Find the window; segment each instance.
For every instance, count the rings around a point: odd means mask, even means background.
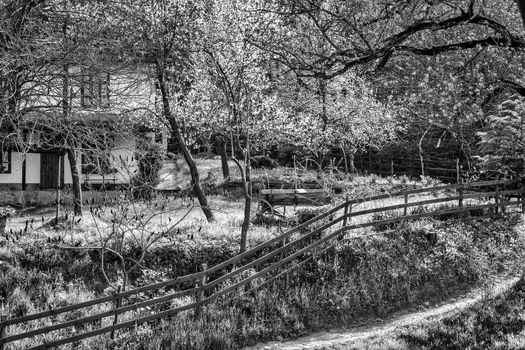
[[[4,174],[12,172],[11,171],[11,152],[9,151],[4,151],[0,150],[0,174]]]
[[[105,74],[96,75],[90,74],[84,74],[81,76],[80,87],[80,103],[81,107],[109,107],[110,103],[109,104],[110,91],[109,87],[110,81],[110,77],[109,73]]]

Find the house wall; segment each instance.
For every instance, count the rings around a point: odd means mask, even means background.
[[[131,137],[117,136],[114,141],[115,143],[114,147],[110,152],[113,160],[112,165],[117,171],[113,174],[81,174],[81,181],[86,184],[100,184],[104,183],[113,184],[126,184],[130,182],[131,178],[138,167],[136,161],[134,160],[134,156],[136,145],[135,139]],[[79,160],[79,166],[80,164],[80,158]]]
[[[109,89],[109,104],[99,105],[81,106],[81,88],[83,80],[79,66],[70,70],[70,76],[72,100],[70,105],[73,115],[77,114],[83,120],[90,117],[96,118],[106,115],[110,118],[115,117],[140,125],[140,121],[148,121],[147,125],[141,125],[148,128],[155,128],[155,123],[149,124],[155,110],[157,94],[153,80],[149,75],[148,67],[133,67],[126,70],[121,70],[114,68],[110,78]],[[0,202],[16,203],[26,205],[45,205],[51,203],[54,199],[54,190],[41,191],[39,187],[41,180],[41,157],[39,153],[26,153],[26,191],[22,191],[22,174],[23,154],[14,151],[11,156],[11,170],[9,174],[0,174]],[[124,184],[128,183],[138,167],[134,157],[136,146],[134,138],[120,135],[115,141],[111,154],[115,160],[114,165],[117,170],[114,174],[82,174],[81,153],[77,152],[78,170],[82,184],[86,185],[117,184]],[[25,87],[32,91],[33,98],[26,99],[26,104],[20,108],[29,108],[35,105],[44,105],[49,106],[49,113],[61,113],[60,105],[62,98],[62,82],[60,74],[57,74],[56,87],[46,79],[42,84],[36,81]],[[65,155],[64,160],[64,184],[69,186],[72,182],[72,177],[69,160]],[[32,146],[38,149],[40,142],[38,135],[31,133]],[[167,133],[162,136],[162,145],[167,151]],[[35,117],[39,116],[35,111]]]
[[[27,165],[26,174],[26,184],[32,184],[37,185],[40,183],[40,179],[41,163],[40,154],[36,153],[28,153],[26,156],[26,167]],[[20,181],[21,183],[21,176]]]
[[[4,174],[0,174],[0,190],[6,191],[7,190],[22,190],[22,176],[23,154],[19,152],[11,152],[11,169],[10,173]],[[29,190],[37,189],[40,183],[41,161],[41,157],[39,153],[26,153],[26,185]],[[64,160],[64,184],[72,184],[72,177],[68,158],[65,155]]]
[[[17,184],[21,183],[22,179],[22,166],[23,158],[21,153],[15,152],[11,152],[11,164],[10,169],[11,169],[10,173],[4,174],[6,173],[0,173],[0,184],[8,185],[11,184]]]
[[[88,90],[85,86],[81,88],[85,83],[80,67],[71,67],[69,71],[70,93],[70,106],[72,113],[88,111],[118,114],[125,113],[130,115],[130,120],[143,118],[144,113],[150,114],[155,112],[155,108],[157,96],[154,82],[147,67],[139,67],[123,68],[113,67],[109,69],[110,73],[109,85],[103,86],[104,94],[109,93],[109,101],[106,97],[100,106],[95,102],[82,106],[82,90],[85,97]],[[23,87],[32,93],[23,102],[22,108],[29,108],[36,105],[43,106],[49,106],[49,110],[61,113],[62,89],[62,80],[61,71],[56,76],[56,81],[50,81],[48,76],[42,82],[34,81],[27,84]],[[103,72],[96,73],[92,72],[93,77],[105,79],[107,73]]]
[[[41,157],[39,153],[26,153],[26,190],[22,192],[22,174],[23,154],[14,151],[11,155],[11,170],[9,174],[0,174],[0,204],[4,203],[8,204],[28,206],[33,206],[50,205],[55,201],[56,197],[55,190],[39,190],[41,166],[40,168]],[[98,174],[81,174],[81,153],[77,151],[77,160],[81,183],[85,185],[94,184],[92,185],[109,184],[124,184],[129,183],[131,178],[138,167],[134,157],[136,142],[133,138],[120,136],[115,141],[115,145],[111,152],[112,157],[115,161],[114,166],[117,170],[115,174],[100,175]],[[67,155],[63,157],[64,163],[64,185],[72,185],[72,178],[69,160]],[[84,191],[83,200],[93,198],[96,200],[100,196],[90,191]],[[72,198],[64,193],[62,197],[66,203],[72,202]],[[105,196],[109,192],[104,192]]]

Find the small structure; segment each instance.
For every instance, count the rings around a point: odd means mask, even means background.
[[[38,86],[30,87],[38,99],[28,100],[19,109],[30,111],[7,116],[0,131],[0,203],[24,205],[48,205],[56,200],[55,191],[72,186],[74,173],[79,174],[79,181],[85,189],[113,188],[129,183],[137,169],[136,154],[140,140],[149,140],[160,145],[167,151],[168,136],[164,121],[155,114],[158,101],[156,88],[148,74],[139,67],[107,73],[94,71],[87,72],[78,67],[73,67],[68,71],[70,86],[66,114],[62,95],[48,91]],[[57,91],[63,91],[58,79]],[[70,157],[74,154],[74,163]]]
[[[260,221],[264,221],[264,217],[268,216],[275,219],[285,218],[286,210],[286,206],[319,206],[327,204],[331,201],[331,197],[322,189],[262,189],[257,200],[258,202],[255,216],[255,220]]]

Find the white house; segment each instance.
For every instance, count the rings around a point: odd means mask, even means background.
[[[81,128],[84,134],[89,133],[91,125],[97,125],[88,141],[81,141],[74,147],[78,171],[82,185],[86,189],[113,188],[129,183],[137,167],[135,159],[138,138],[148,139],[161,145],[167,151],[168,135],[162,121],[157,118],[156,113],[157,95],[155,85],[146,73],[137,69],[129,69],[124,72],[99,74],[96,76],[83,74],[80,69],[73,69],[69,72],[71,84],[69,91],[70,112],[65,118],[61,111],[62,87],[35,92],[35,100],[26,102],[33,105],[46,105],[51,107],[24,115],[23,127],[14,130],[23,147],[8,146],[7,142],[0,142],[0,203],[14,203],[24,205],[45,205],[54,202],[57,188],[62,188],[65,193],[73,181],[69,157],[60,145],[60,139],[65,140],[72,135],[60,136],[60,133],[68,133],[76,128]]]

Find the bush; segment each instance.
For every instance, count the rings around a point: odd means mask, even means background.
[[[278,167],[278,162],[268,156],[260,155],[262,156],[255,156],[251,157],[250,162],[252,167],[255,168],[262,168],[273,169],[277,167]]]
[[[14,216],[16,214],[16,210],[8,206],[0,206],[0,219],[2,218],[6,218]]]
[[[2,235],[5,233],[5,229],[7,222],[7,218],[11,217],[16,214],[15,210],[8,206],[0,206],[0,235]]]
[[[394,210],[388,210],[390,211],[386,211],[375,213],[372,216],[372,221],[380,221],[394,219],[398,218],[402,216],[402,213],[397,212]],[[395,228],[399,225],[400,225],[401,221],[397,221],[399,222],[394,222],[385,224],[381,224],[376,226],[376,230],[381,231],[389,230]]]
[[[295,213],[297,224],[302,224],[312,219],[317,216],[322,214],[328,210],[326,206],[322,206],[324,207],[309,207],[305,208],[297,209]]]
[[[144,141],[138,142],[137,150],[135,154],[138,164],[138,171],[132,180],[132,187],[135,198],[150,198],[154,189],[160,181],[160,171],[166,156],[160,144]]]

